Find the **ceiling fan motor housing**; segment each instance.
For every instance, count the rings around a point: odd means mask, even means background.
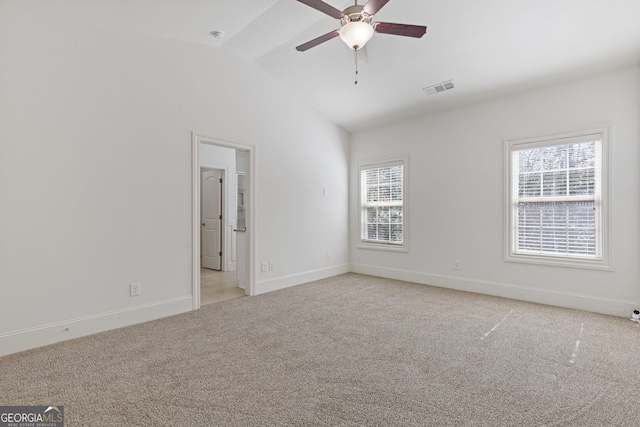
[[[364,12],[364,6],[360,5],[354,5],[347,8],[343,11],[344,16],[340,19],[343,26],[349,22],[365,22],[370,24],[372,16]]]

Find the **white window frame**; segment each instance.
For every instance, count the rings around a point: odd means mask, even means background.
[[[523,139],[509,139],[504,141],[504,209],[505,227],[504,234],[505,262],[517,262],[580,268],[612,270],[612,253],[610,215],[610,169],[611,125],[608,124],[566,132]],[[514,153],[523,150],[542,147],[563,145],[582,141],[593,140],[594,136],[600,140],[599,162],[596,166],[596,175],[599,167],[600,176],[595,178],[600,190],[600,197],[596,201],[599,217],[596,221],[599,232],[599,249],[597,255],[592,257],[576,255],[526,253],[526,251],[518,251],[516,244],[518,220],[518,187],[518,180],[514,175],[517,171],[518,165],[514,163]]]
[[[359,227],[358,248],[380,250],[398,252],[408,252],[408,160],[408,156],[399,156],[372,160],[368,160],[359,162],[358,175],[358,193]],[[364,239],[365,211],[363,204],[363,186],[362,175],[364,170],[379,168],[390,167],[401,163],[403,167],[403,189],[402,212],[403,240],[401,244],[397,243],[387,243],[371,241]]]

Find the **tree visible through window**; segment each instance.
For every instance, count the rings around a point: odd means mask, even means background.
[[[402,245],[404,241],[404,162],[395,162],[361,167],[361,238],[362,242],[396,245]]]
[[[510,252],[506,259],[514,260],[521,256],[531,256],[602,262],[605,257],[604,233],[603,174],[603,134],[599,133],[565,138],[554,138],[549,140],[509,144],[510,158]]]

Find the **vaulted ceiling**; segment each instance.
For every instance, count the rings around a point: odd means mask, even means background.
[[[493,97],[572,79],[628,64],[640,64],[640,0],[392,0],[376,14],[374,21],[427,25],[427,33],[422,39],[376,34],[367,46],[369,61],[359,66],[359,85],[354,84],[354,55],[338,37],[305,52],[295,51],[296,46],[339,27],[338,21],[295,0],[56,0],[38,2],[41,12],[85,23],[112,26],[134,31],[210,45],[229,50],[262,68],[303,97],[321,113],[347,130],[353,131],[403,118],[454,107]],[[453,81],[455,89],[429,96],[422,88],[449,80]],[[324,0],[330,5],[341,10],[354,3],[346,0]],[[224,38],[216,39],[210,33],[215,30],[224,31]]]

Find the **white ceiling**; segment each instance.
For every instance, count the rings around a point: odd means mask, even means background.
[[[376,33],[367,46],[369,62],[360,66],[359,85],[354,85],[354,55],[338,37],[305,52],[296,51],[295,46],[340,27],[336,20],[295,0],[56,0],[37,3],[48,16],[63,16],[86,23],[119,27],[128,30],[201,43],[229,50],[254,63],[303,96],[321,113],[347,130],[354,131],[399,119],[475,102],[479,100],[571,79],[627,64],[640,64],[640,0],[392,0],[376,14],[374,21],[427,25],[427,33],[421,40]],[[456,83],[453,90],[429,96],[422,88],[451,79]],[[354,3],[347,0],[325,0],[331,5],[341,10]],[[225,31],[225,37],[220,41],[209,35],[212,30]]]

